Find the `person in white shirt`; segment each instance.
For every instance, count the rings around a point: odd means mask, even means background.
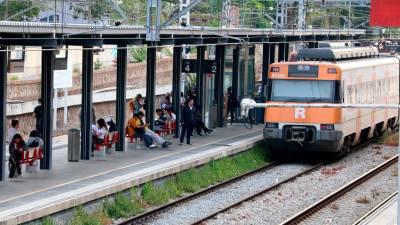
[[[20,128],[19,121],[17,120],[12,120],[11,122],[11,126],[8,130],[7,135],[7,139],[8,143],[12,143],[11,142],[15,134],[19,134],[19,126]]]
[[[98,130],[97,135],[98,139],[104,140],[105,136],[108,132],[108,128],[106,123],[104,119],[100,118],[101,119],[97,120]]]

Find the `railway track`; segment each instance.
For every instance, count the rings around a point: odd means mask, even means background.
[[[315,214],[320,210],[347,193],[352,190],[356,188],[362,184],[380,173],[394,164],[398,161],[398,154],[380,165],[369,171],[363,175],[344,186],[336,191],[317,202],[313,205],[307,208],[296,215],[283,222],[281,225],[298,224]]]
[[[228,180],[209,187],[200,191],[179,199],[171,202],[138,215],[134,217],[130,218],[118,223],[119,225],[143,224],[147,221],[161,213],[167,210],[189,201],[193,199],[198,198],[209,193],[217,190],[236,182],[259,173],[273,168],[283,164],[283,162],[274,162],[265,166]],[[284,184],[292,181],[299,177],[312,172],[316,170],[322,166],[329,164],[330,161],[326,161],[324,162],[318,163],[305,170],[302,171],[286,179],[281,181],[258,192],[250,196],[233,203],[228,206],[224,208],[214,212],[192,223],[193,224],[201,224],[205,221],[212,218],[221,213],[228,211],[228,210],[237,206],[258,196],[273,190]],[[357,150],[369,145],[377,140],[374,139],[362,144],[357,146],[352,150]]]
[[[211,186],[207,188],[194,193],[185,197],[176,200],[161,206],[128,219],[118,223],[118,225],[126,225],[137,224],[143,222],[157,214],[158,214],[168,209],[183,203],[199,197],[228,185],[230,184],[246,178],[253,175],[273,168],[283,164],[282,162],[273,162],[264,166],[241,175],[225,181]]]

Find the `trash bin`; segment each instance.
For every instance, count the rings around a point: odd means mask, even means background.
[[[254,110],[256,115],[255,120],[256,118],[256,123],[259,124],[263,124],[264,122],[264,116],[265,108],[255,108]],[[254,98],[255,102],[258,103],[264,103],[263,97],[262,96],[258,96]]]
[[[68,161],[71,162],[78,162],[80,157],[80,130],[78,129],[69,129],[68,132]]]
[[[211,106],[210,104],[209,111],[209,120],[208,120],[209,122],[208,127],[211,129],[215,129],[217,127],[218,119],[217,110],[217,106],[216,104],[212,104]]]

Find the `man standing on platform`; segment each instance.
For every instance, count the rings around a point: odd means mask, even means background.
[[[185,133],[186,133],[187,143],[189,145],[191,145],[190,138],[196,122],[196,110],[194,106],[194,99],[189,99],[187,103],[183,108],[182,111],[182,120],[181,118],[182,129],[180,139],[180,144],[181,146],[183,142],[185,137]]]
[[[41,102],[42,104],[41,97],[38,101],[39,105],[34,108],[34,110],[33,114],[36,119],[36,128],[35,126],[37,133],[38,131],[39,136],[42,137],[43,127],[43,112]]]

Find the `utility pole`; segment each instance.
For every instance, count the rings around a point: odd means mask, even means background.
[[[187,25],[185,26],[190,26],[190,11],[189,11],[183,15],[179,18],[179,23],[180,25],[185,24]],[[180,11],[181,11],[188,6],[191,2],[191,0],[181,0],[179,1],[180,5]]]
[[[299,0],[298,5],[298,14],[297,25],[297,29],[299,29],[300,30],[305,28],[305,13],[304,0]]]
[[[230,21],[230,14],[231,0],[223,0],[222,3],[222,15],[221,26],[222,28],[226,28],[229,27]]]
[[[147,7],[146,30],[146,40],[149,41],[159,41],[160,37],[159,37],[160,17],[161,4],[161,0],[147,0]]]
[[[277,0],[276,11],[276,29],[282,29],[286,27],[287,23],[287,4],[288,6],[287,0]]]

